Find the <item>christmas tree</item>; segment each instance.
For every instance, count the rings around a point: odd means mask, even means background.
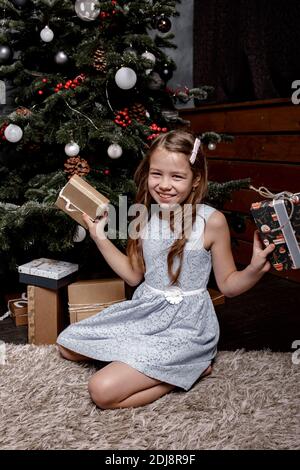
[[[149,144],[158,134],[184,124],[174,106],[178,100],[186,101],[192,98],[206,99],[211,89],[204,87],[174,92],[166,86],[176,65],[166,54],[167,48],[174,47],[174,35],[170,33],[172,17],[176,15],[176,1],[78,0],[0,0],[1,13],[0,24],[0,79],[10,80],[14,86],[14,110],[9,114],[0,116],[0,252],[3,278],[8,268],[16,272],[16,265],[40,256],[55,256],[63,259],[90,260],[87,254],[94,248],[88,237],[81,243],[75,243],[78,232],[77,223],[53,206],[59,191],[73,174],[81,175],[117,207],[120,195],[127,195],[129,204],[134,201],[135,189],[132,179],[133,173]],[[237,187],[240,183],[230,183],[226,185],[217,185],[218,197]],[[209,133],[202,136],[204,143],[214,144],[223,138],[217,134]],[[216,187],[211,186],[211,192],[215,193]],[[78,250],[74,256],[74,245]]]

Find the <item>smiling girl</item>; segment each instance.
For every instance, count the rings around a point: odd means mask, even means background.
[[[139,285],[131,300],[115,304],[87,319],[69,326],[59,337],[57,341],[61,355],[67,359],[75,361],[95,359],[108,363],[91,377],[88,386],[91,398],[101,408],[120,408],[141,406],[150,403],[176,388],[188,391],[200,377],[210,374],[212,361],[216,354],[219,335],[219,326],[212,302],[206,287],[212,267],[219,288],[225,296],[232,297],[240,294],[251,288],[271,268],[266,256],[274,249],[274,245],[263,248],[255,232],[251,263],[243,271],[237,271],[232,255],[229,230],[225,217],[222,213],[203,203],[208,181],[206,161],[201,149],[200,140],[189,132],[178,130],[157,137],[135,173],[137,188],[136,202],[144,205],[148,217],[138,236],[129,238],[126,256],[107,237],[104,230],[108,217],[94,222],[85,217],[92,238],[112,269],[131,286]],[[175,230],[177,210],[188,208],[188,223],[180,223],[182,231]],[[152,211],[154,205],[160,210]]]

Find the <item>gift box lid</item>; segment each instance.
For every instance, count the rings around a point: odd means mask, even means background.
[[[33,275],[57,280],[65,277],[79,270],[78,264],[56,260],[44,258],[41,258],[34,260],[27,263],[18,267],[18,273]]]
[[[106,279],[90,280],[83,280],[73,283],[68,286],[68,290],[69,304],[91,304],[109,302],[116,300],[125,300],[125,284],[123,279],[118,278]]]

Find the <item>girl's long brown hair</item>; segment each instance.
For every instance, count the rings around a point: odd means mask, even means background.
[[[156,149],[160,147],[172,152],[184,154],[189,161],[195,140],[195,135],[190,132],[183,130],[173,130],[161,135],[154,140],[150,148],[138,167],[134,175],[134,180],[137,186],[136,203],[145,205],[147,209],[149,218],[150,214],[151,204],[156,203],[149,192],[148,187],[148,177],[149,173],[151,156]],[[200,181],[194,190],[192,190],[187,198],[182,204],[191,204],[191,212],[190,225],[185,223],[182,229],[182,237],[176,239],[170,248],[167,259],[169,277],[172,285],[177,283],[181,270],[184,249],[188,236],[196,218],[197,205],[202,201],[206,193],[208,184],[207,166],[205,157],[200,148],[196,157],[194,164],[190,165],[193,173],[193,182],[197,177],[201,177]],[[134,239],[129,237],[127,248],[127,254],[133,267],[134,261],[141,271],[145,272],[145,267],[142,249],[142,243],[140,238]],[[173,263],[178,256],[179,262],[178,268],[173,274]],[[174,225],[171,220],[171,229],[174,230]]]

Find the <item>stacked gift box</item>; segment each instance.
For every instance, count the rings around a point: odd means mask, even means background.
[[[84,280],[73,282],[77,277],[78,265],[71,263],[44,258],[40,258],[18,267],[20,281],[27,284],[28,318],[28,341],[32,344],[55,344],[58,334],[70,323],[77,322],[96,314],[105,308],[117,302],[126,301],[125,282],[119,278],[94,280]]]
[[[29,343],[38,344],[51,344],[55,343],[58,335],[67,324],[67,295],[66,286],[72,282],[77,278],[78,265],[73,263],[45,258],[40,258],[25,264],[18,267],[20,282],[27,284],[28,318],[28,337]]]

